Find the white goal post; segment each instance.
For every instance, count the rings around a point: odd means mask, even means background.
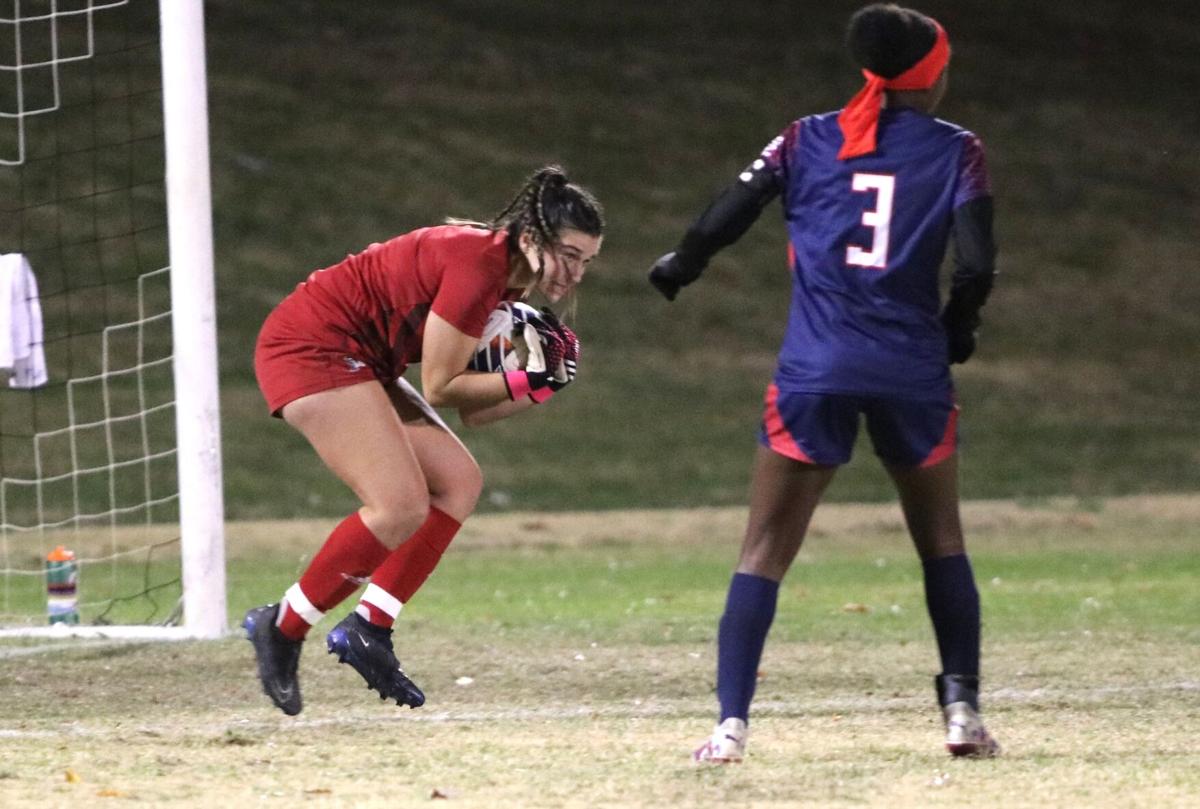
[[[222,480],[210,174],[203,0],[160,0],[168,220],[179,481],[184,630],[191,637],[214,638],[226,631],[226,602]]]
[[[182,622],[176,625],[32,625],[0,629],[0,637],[86,637],[153,639],[219,638],[227,633],[224,521],[210,179],[203,0],[158,0],[165,151],[166,218],[175,420]],[[125,0],[87,6],[88,24],[97,9],[125,5]],[[16,482],[36,486],[40,510],[43,480]],[[71,427],[57,432],[73,432],[93,425],[76,425],[72,414]],[[19,41],[22,22],[18,9],[14,26]],[[75,516],[74,526],[97,515]],[[5,532],[31,529],[5,524]],[[25,138],[24,119],[20,119],[20,138]],[[141,328],[141,322],[114,328]],[[19,88],[22,67],[15,68]],[[51,11],[52,17],[75,12]],[[25,144],[22,139],[20,155],[24,160]]]

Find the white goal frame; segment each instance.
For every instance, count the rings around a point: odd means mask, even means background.
[[[0,637],[75,637],[168,640],[219,638],[227,633],[225,555],[216,326],[203,0],[159,0],[160,34],[166,162],[166,184],[179,499],[183,622],[182,626],[120,625],[98,626],[60,624],[0,630]]]

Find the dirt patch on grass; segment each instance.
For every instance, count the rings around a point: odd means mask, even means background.
[[[1050,541],[1066,549],[1086,544],[1089,533],[1102,528],[1124,527],[1139,548],[1162,547],[1184,541],[1196,542],[1200,524],[1200,494],[1134,496],[1105,499],[1053,498],[1026,501],[990,500],[965,502],[961,509],[968,542],[973,548],[1018,551],[1031,547],[1044,548]],[[745,507],[494,513],[474,515],[463,527],[455,548],[490,548],[653,543],[666,546],[739,545],[748,515]],[[810,527],[808,549],[833,540],[841,550],[878,549],[880,537],[906,538],[905,524],[898,503],[870,504],[827,503],[819,506]],[[330,519],[229,521],[226,525],[226,554],[231,559],[248,559],[275,552],[302,557],[314,553],[338,521]],[[134,526],[88,532],[47,532],[39,545],[69,544],[82,558],[99,561],[156,545],[155,558],[169,559],[178,553],[176,526]],[[45,553],[40,547],[27,547],[14,556],[14,565],[38,571]],[[1004,543],[992,544],[992,539],[1001,535]]]
[[[969,542],[989,549],[992,536],[1003,534],[1006,541],[995,549],[1019,550],[1029,542],[1043,548],[1048,538],[1063,542],[1063,547],[1073,547],[1100,527],[1128,524],[1140,545],[1178,542],[1180,533],[1200,524],[1200,495],[1178,494],[1090,500],[1055,498],[1033,501],[990,500],[963,503],[962,515]],[[655,509],[588,512],[521,512],[475,515],[464,526],[455,547],[575,546],[608,543],[655,543],[673,545],[727,544],[736,547],[744,531],[748,511],[742,507],[671,510]],[[808,535],[814,540],[834,539],[844,549],[877,545],[880,535],[905,536],[903,517],[897,504],[828,504],[819,506]],[[270,549],[303,554],[314,552],[337,521],[325,520],[230,522],[226,529],[229,556],[254,556]]]

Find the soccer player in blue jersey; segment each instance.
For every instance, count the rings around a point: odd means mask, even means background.
[[[814,509],[839,466],[849,460],[861,415],[875,450],[896,484],[905,520],[924,568],[925,594],[943,668],[934,681],[946,728],[946,746],[953,755],[991,756],[999,750],[979,718],[980,609],[978,592],[964,546],[957,488],[956,425],[958,412],[949,365],[966,361],[974,351],[979,312],[993,284],[992,199],[980,141],[973,133],[931,116],[945,92],[950,48],[945,30],[929,16],[894,5],[874,4],[855,13],[848,26],[847,45],[868,81],[841,111],[804,117],[787,126],[689,228],[677,248],[654,263],[649,279],[669,300],[700,275],[714,253],[742,237],[770,200],[780,195],[789,237],[788,253],[794,284],[788,324],[773,381],[767,388],[760,443],[754,465],[748,526],[718,632],[719,725],[693,758],[706,762],[739,761],[744,756],[750,706],[763,645],[775,612],[779,584],[799,550]],[[952,235],[955,264],[948,301],[940,307],[938,272]]]

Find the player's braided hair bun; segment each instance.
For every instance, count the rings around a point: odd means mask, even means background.
[[[931,19],[916,11],[893,4],[876,3],[861,9],[853,15],[849,23],[846,40],[851,56],[859,66],[887,79],[894,78],[915,65],[933,46],[937,37],[937,27]]]
[[[559,165],[547,165],[531,175],[511,202],[493,221],[494,227],[506,229],[513,238],[526,231],[531,234],[540,247],[544,248],[556,241],[561,231],[566,228],[576,229],[593,236],[602,236],[605,225],[602,206],[590,191],[569,181],[565,172]]]

